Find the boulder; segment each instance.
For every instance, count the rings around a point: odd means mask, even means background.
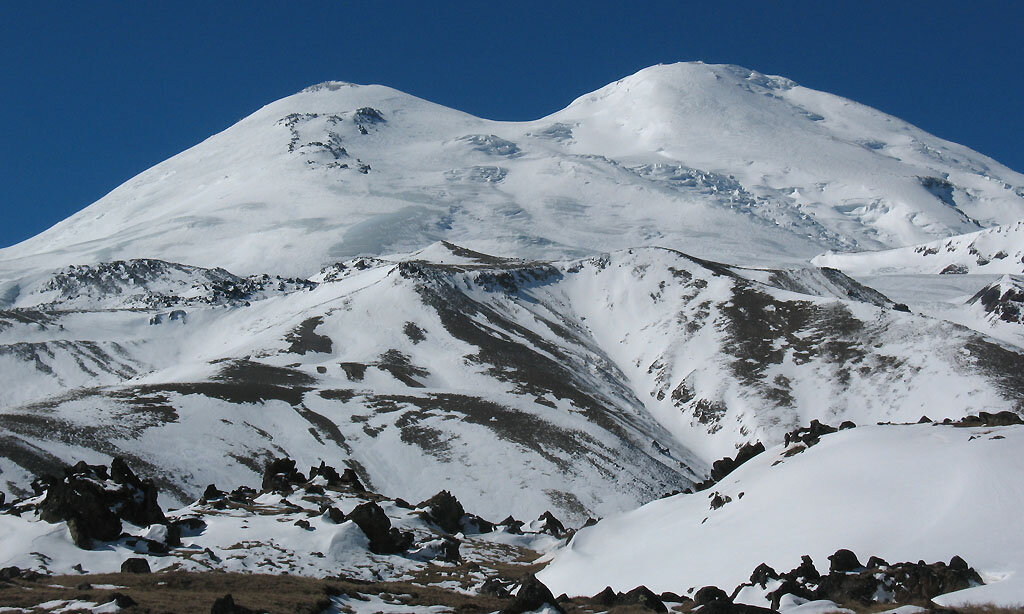
[[[121,573],[146,574],[151,573],[150,565],[146,559],[137,557],[126,559],[121,566]]]
[[[232,595],[229,594],[217,599],[213,604],[211,610],[211,614],[257,614],[254,610],[237,605],[233,600]]]
[[[500,522],[498,526],[506,528],[507,532],[513,534],[521,534],[524,523],[515,519],[510,515]]]
[[[763,562],[755,568],[750,577],[750,582],[763,588],[765,588],[768,582],[772,580],[776,580],[780,579],[780,575],[771,567]]]
[[[546,533],[556,537],[562,537],[567,532],[564,526],[550,511],[546,511],[537,519],[541,523],[540,528],[540,532]]]
[[[732,602],[729,596],[724,590],[714,586],[705,586],[697,591],[693,598],[694,603],[699,606],[706,605],[716,601]]]
[[[851,551],[847,549],[839,549],[832,555],[828,557],[830,564],[830,573],[841,572],[851,572],[863,568],[856,555]]]
[[[427,517],[445,531],[449,533],[457,533],[461,531],[461,522],[465,512],[460,502],[449,491],[442,491],[417,505],[417,509],[424,509]]]
[[[617,605],[625,606],[636,605],[658,612],[667,612],[667,609],[662,600],[645,586],[641,585],[624,594],[617,599]]]
[[[558,612],[564,612],[549,589],[532,574],[523,579],[520,588],[511,604],[502,610],[500,614],[520,614],[537,610],[546,605]]]
[[[353,521],[363,532],[369,540],[369,546],[371,551],[377,554],[392,554],[404,551],[412,544],[413,538],[412,533],[404,533],[392,527],[391,522],[380,506],[373,502],[366,502],[358,506],[347,516],[347,520]]]
[[[46,491],[46,496],[39,505],[38,510],[41,519],[51,523],[66,521],[73,540],[78,547],[86,549],[91,548],[94,540],[107,541],[117,539],[121,532],[121,520],[110,508],[103,499],[102,486],[93,483],[73,484],[63,481],[51,485]]]
[[[491,596],[503,599],[511,597],[511,594],[506,584],[499,578],[495,577],[492,577],[485,580],[478,591],[479,594]]]
[[[612,606],[617,602],[618,595],[610,586],[607,587],[597,594],[591,597],[591,601],[601,605]]]
[[[306,477],[297,471],[295,461],[289,458],[275,458],[266,465],[262,480],[262,491],[267,492],[282,492],[289,493],[293,490],[293,486],[306,482]]]

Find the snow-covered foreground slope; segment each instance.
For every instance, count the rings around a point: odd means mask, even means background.
[[[689,588],[716,585],[728,591],[746,581],[761,562],[784,571],[799,566],[802,555],[810,555],[822,573],[828,571],[828,557],[842,547],[854,551],[862,562],[875,555],[890,561],[948,561],[957,554],[979,571],[986,584],[936,599],[942,604],[993,603],[1013,606],[1024,603],[1024,526],[1019,521],[1024,494],[1019,475],[1024,463],[1024,426],[966,428],[944,425],[925,424],[900,426],[864,426],[824,436],[819,443],[789,457],[781,445],[755,457],[707,491],[663,499],[581,530],[539,576],[555,592],[593,595],[608,585],[623,591],[642,582],[655,591],[686,592]],[[715,492],[731,500],[715,510],[709,503]]]
[[[959,417],[976,410],[1016,410],[1024,396],[1021,353],[963,327],[899,311],[884,297],[830,270],[771,271],[729,267],[664,249],[635,249],[589,259],[555,262],[503,260],[441,243],[403,260],[358,259],[329,267],[307,282],[258,276],[259,285],[224,286],[231,273],[191,270],[164,263],[120,263],[52,275],[74,294],[26,291],[15,309],[0,312],[0,419],[3,480],[9,490],[25,491],[30,476],[79,459],[99,463],[115,453],[126,457],[178,501],[191,500],[208,482],[252,483],[268,457],[287,454],[305,465],[347,463],[380,492],[422,498],[446,487],[483,515],[511,512],[531,518],[549,508],[574,521],[622,511],[704,479],[710,464],[748,441],[779,442],[784,433],[815,418],[830,422]],[[168,271],[191,271],[195,284],[166,293]],[[96,288],[131,286],[152,292],[95,293]]]
[[[1017,221],[1024,213],[1024,177],[978,153],[940,139],[868,107],[737,66],[684,63],[651,67],[578,99],[563,110],[532,122],[500,122],[481,119],[380,86],[328,82],[270,104],[223,132],[133,178],[91,206],[36,237],[0,251],[0,302],[14,302],[33,276],[60,267],[149,257],[247,274],[271,271],[290,276],[307,276],[338,259],[415,250],[443,238],[491,253],[533,258],[564,257],[646,245],[669,247],[718,261],[764,266],[803,261],[823,251],[896,247]]]
[[[920,274],[1024,274],[1024,222],[1018,222],[921,244],[887,250],[852,253],[839,253],[829,252],[816,257],[811,261],[818,266],[836,268],[853,275]]]

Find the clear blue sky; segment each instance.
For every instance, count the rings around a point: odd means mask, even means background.
[[[0,214],[0,247],[23,240],[84,207],[139,172],[225,128],[266,103],[317,82],[331,79],[386,84],[430,100],[491,119],[529,119],[553,112],[578,96],[649,65],[684,60],[739,64],[857,100],[907,120],[939,136],[967,145],[1024,172],[1024,53],[1019,39],[1024,31],[1024,2],[863,1],[653,2],[406,2],[30,2],[0,1]]]

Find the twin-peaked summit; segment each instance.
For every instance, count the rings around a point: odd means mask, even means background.
[[[353,256],[410,252],[442,239],[508,257],[560,258],[655,244],[722,261],[761,266],[798,262],[830,249],[840,251],[897,247],[1016,221],[1024,211],[1024,177],[984,156],[926,133],[902,121],[857,103],[736,66],[684,63],[651,67],[583,96],[558,113],[530,122],[501,122],[477,118],[383,86],[326,82],[272,103],[224,131],[133,178],[92,205],[36,237],[0,252],[0,297],[28,275],[69,265],[147,257],[246,273],[268,270],[306,277],[330,262]]]

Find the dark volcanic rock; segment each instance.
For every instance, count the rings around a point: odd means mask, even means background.
[[[39,506],[39,513],[42,520],[52,523],[66,521],[75,544],[81,548],[91,548],[94,540],[109,541],[117,538],[121,532],[121,520],[104,502],[100,494],[102,486],[96,485],[84,490],[66,482],[52,484],[46,491],[46,496]]]
[[[371,551],[378,554],[391,554],[404,551],[412,544],[413,538],[412,533],[404,533],[392,527],[391,522],[380,506],[373,502],[366,502],[356,507],[346,518],[360,527],[369,540],[369,546]]]
[[[840,549],[828,558],[830,562],[830,573],[841,572],[847,572],[854,571],[863,567],[855,554],[851,551],[847,549]]]
[[[520,614],[537,610],[546,605],[559,612],[563,612],[550,590],[532,574],[525,577],[512,603],[501,611],[501,614]]]
[[[618,595],[610,586],[604,589],[600,592],[592,597],[591,601],[600,605],[611,606],[615,605]]]
[[[216,600],[212,606],[211,610],[211,614],[257,614],[254,610],[237,605],[234,601],[232,595],[228,594],[223,597]]]
[[[791,571],[781,575],[782,583],[767,595],[773,608],[778,608],[782,596],[789,594],[809,600],[827,600],[851,606],[867,606],[881,598],[898,603],[926,602],[939,595],[983,584],[981,578],[960,556],[953,557],[949,563],[899,563],[890,565],[882,559],[874,556],[869,558],[867,566],[862,566],[854,553],[842,548],[830,557],[830,572],[826,575],[818,575],[809,557],[802,557],[801,565]],[[771,578],[771,568],[761,564],[750,578],[756,584]]]
[[[542,522],[540,528],[540,532],[547,533],[556,537],[561,537],[566,534],[566,530],[563,524],[549,511],[545,511],[537,520]]]
[[[757,455],[765,451],[765,447],[760,441],[755,444],[745,444],[738,450],[735,458],[724,458],[714,462],[711,473],[711,479],[716,482],[719,481],[741,465]]]
[[[114,458],[109,473],[105,467],[89,465],[83,462],[65,469],[63,479],[48,477],[37,480],[33,487],[46,494],[38,509],[41,518],[48,522],[66,521],[74,541],[81,548],[91,548],[93,540],[106,541],[114,540],[121,534],[121,519],[139,526],[168,523],[157,502],[157,489],[151,481],[139,479],[121,458]]]
[[[142,574],[151,573],[151,569],[147,560],[143,558],[139,558],[130,558],[124,561],[121,566],[121,573],[127,573]]]
[[[1019,415],[1011,411],[1002,411],[995,413],[981,412],[977,415],[970,415],[963,418],[956,423],[956,426],[971,427],[983,426],[987,427],[1002,426],[1008,426],[1024,424],[1024,419]]]
[[[836,428],[829,425],[820,423],[818,420],[811,420],[810,426],[796,429],[786,434],[784,439],[786,447],[793,443],[802,443],[808,447],[815,445],[819,441],[821,436],[836,432]]]
[[[499,578],[495,577],[491,577],[486,580],[479,589],[478,593],[482,595],[488,595],[503,599],[511,596],[508,586]]]
[[[764,588],[769,581],[780,579],[780,575],[771,567],[763,562],[753,571],[750,577],[750,582]]]
[[[521,534],[524,522],[517,520],[510,515],[499,523],[498,526],[505,527],[508,532],[512,534]]]
[[[706,605],[715,601],[722,601],[731,602],[729,595],[720,588],[713,586],[705,586],[697,591],[693,598],[695,605]]]
[[[427,517],[448,533],[458,533],[461,529],[461,522],[465,512],[460,502],[449,491],[441,491],[429,499],[418,504],[417,509],[425,509]]]
[[[667,609],[662,600],[645,586],[639,586],[621,596],[617,600],[617,605],[629,606],[630,605],[638,605],[657,612],[667,612]]]
[[[294,460],[287,458],[275,458],[267,464],[263,474],[262,485],[262,490],[266,492],[282,492],[289,493],[293,490],[293,486],[306,482],[306,477],[296,470],[296,464]]]

